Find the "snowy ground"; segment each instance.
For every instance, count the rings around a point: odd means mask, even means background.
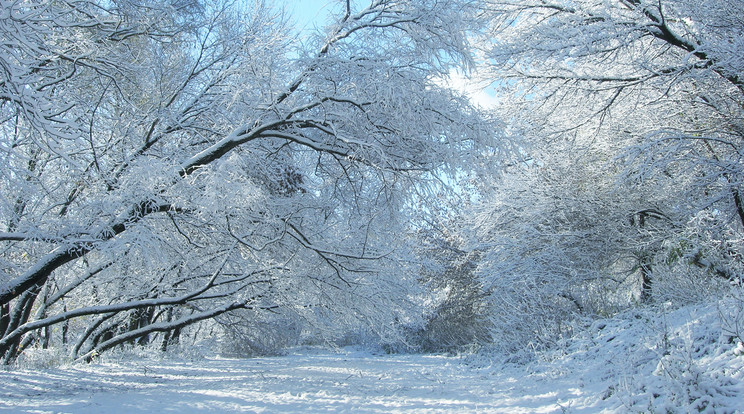
[[[558,393],[533,389],[526,392],[515,378],[507,379],[470,371],[455,358],[439,356],[375,356],[365,353],[318,353],[273,358],[204,360],[197,363],[155,362],[142,362],[126,366],[105,364],[42,372],[1,373],[0,408],[31,413],[45,412],[94,413],[174,412],[376,412],[519,412],[556,411]]]
[[[138,412],[189,413],[212,412],[369,412],[438,412],[531,413],[570,412],[583,413],[606,412],[744,412],[744,358],[722,333],[716,307],[699,308],[691,307],[658,318],[635,314],[596,322],[555,351],[541,356],[526,364],[478,365],[479,360],[465,360],[455,357],[411,355],[376,355],[352,349],[336,352],[305,349],[283,357],[244,359],[199,359],[192,362],[164,360],[104,361],[95,364],[43,370],[0,372],[0,410],[23,413],[131,413]]]

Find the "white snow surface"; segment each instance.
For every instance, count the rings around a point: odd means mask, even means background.
[[[302,347],[285,356],[243,359],[199,358],[190,361],[166,359],[130,359],[106,357],[96,363],[41,370],[15,370],[0,372],[0,411],[23,413],[136,413],[140,412],[191,413],[213,412],[226,413],[251,412],[281,413],[332,412],[376,413],[401,412],[471,412],[494,413],[694,412],[727,413],[744,412],[744,360],[738,340],[726,335],[720,321],[720,306],[692,306],[664,314],[634,311],[611,319],[595,321],[548,353],[537,354],[519,362],[504,362],[492,356],[458,357],[439,355],[384,355],[353,348],[333,351]]]

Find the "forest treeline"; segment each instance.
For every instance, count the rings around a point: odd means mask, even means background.
[[[503,354],[549,348],[571,333],[573,320],[609,315],[629,307],[687,303],[741,293],[744,202],[741,192],[744,121],[744,1],[397,0],[336,1],[325,25],[302,37],[280,7],[263,0],[112,0],[2,0],[0,55],[0,360],[7,365],[36,350],[54,350],[70,360],[88,360],[108,350],[138,346],[165,352],[212,340],[222,353],[245,355],[274,352],[299,343],[372,344],[391,350],[451,352],[487,348]],[[487,108],[468,96],[458,79],[488,90],[494,100]],[[744,300],[728,334],[743,341]]]

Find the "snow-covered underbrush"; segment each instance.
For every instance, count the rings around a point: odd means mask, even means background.
[[[565,339],[554,349],[532,355],[532,358],[513,358],[483,369],[491,369],[497,377],[506,374],[517,376],[515,372],[526,371],[525,383],[534,382],[533,389],[556,387],[558,403],[567,411],[587,411],[675,413],[681,412],[731,413],[744,411],[744,344],[735,329],[742,313],[742,301],[734,298],[725,300],[670,309],[670,305],[630,310],[608,319],[589,321],[571,337]],[[471,364],[484,366],[485,357],[471,358]]]

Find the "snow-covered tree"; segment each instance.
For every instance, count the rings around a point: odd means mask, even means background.
[[[344,321],[364,321],[382,334],[413,304],[417,277],[396,261],[406,250],[401,242],[409,187],[425,185],[427,173],[458,162],[492,136],[491,125],[465,100],[432,80],[454,67],[471,65],[467,34],[479,17],[465,0],[376,0],[366,3],[339,1],[332,22],[312,39],[300,40],[269,4],[258,0],[215,2],[160,0],[151,2],[26,0],[2,2],[0,69],[0,354],[6,363],[32,344],[68,343],[73,357],[86,357],[127,342],[175,341],[186,326],[233,312],[284,312],[318,325],[343,326]]]
[[[471,232],[471,247],[481,254],[477,270],[488,293],[494,329],[494,343],[508,353],[523,350],[526,343],[538,348],[553,344],[571,332],[570,320],[582,316],[610,313],[644,298],[651,290],[649,277],[664,242],[675,229],[679,218],[662,213],[666,206],[663,199],[634,187],[619,187],[608,159],[612,153],[572,142],[554,142],[542,146],[534,145],[531,149],[533,156],[506,169],[500,178],[481,186],[484,196],[467,221]]]
[[[528,113],[527,134],[558,145],[564,142],[577,143],[576,151],[606,152],[605,160],[590,167],[619,172],[623,190],[642,203],[619,214],[634,218],[637,228],[664,217],[675,217],[676,225],[692,226],[705,225],[686,233],[708,232],[720,235],[718,246],[729,253],[715,252],[688,237],[666,245],[688,250],[682,256],[721,275],[739,260],[741,253],[738,241],[744,229],[744,212],[740,191],[744,164],[741,157],[744,90],[742,81],[744,34],[741,30],[743,2],[656,1],[630,0],[612,2],[588,0],[572,1],[508,1],[490,0],[488,4],[494,16],[490,33],[481,45],[494,79],[499,79],[498,88],[510,98],[501,100],[503,112],[524,119]],[[552,167],[537,156],[534,166]],[[668,238],[677,238],[679,228],[674,227]],[[727,263],[713,263],[723,256],[728,256]],[[587,160],[576,157],[577,167]],[[578,180],[583,168],[575,168]],[[701,256],[709,255],[699,264]]]
[[[421,281],[433,294],[425,313],[425,324],[410,334],[412,345],[425,352],[457,352],[465,350],[472,350],[491,342],[491,326],[487,301],[487,295],[476,272],[479,261],[478,252],[466,250],[466,245],[461,236],[462,216],[449,209],[450,217],[431,220],[419,230],[419,244],[416,250],[421,260]]]
[[[512,352],[530,342],[539,346],[555,342],[566,329],[566,321],[578,314],[606,312],[624,304],[670,298],[688,288],[690,297],[706,290],[700,287],[712,279],[731,280],[741,273],[741,241],[744,230],[744,212],[741,199],[744,89],[742,82],[744,34],[741,30],[743,2],[557,0],[485,1],[491,20],[490,31],[479,40],[485,82],[491,82],[497,94],[496,112],[510,121],[510,133],[521,138],[520,157],[500,177],[485,171],[477,183],[482,198],[470,221],[472,247],[481,251],[479,271],[491,296],[497,342]]]

